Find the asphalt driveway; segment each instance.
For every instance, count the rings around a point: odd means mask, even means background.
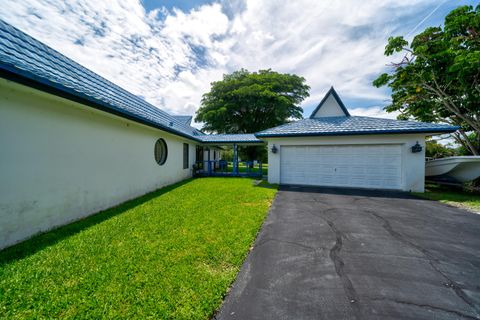
[[[480,215],[427,200],[421,200],[404,193],[313,188],[284,187],[278,192],[268,217],[257,239],[216,319],[465,319],[480,319]]]

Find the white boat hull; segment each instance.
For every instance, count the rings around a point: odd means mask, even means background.
[[[465,182],[473,180],[480,177],[480,156],[464,156],[460,157],[451,157],[433,160],[426,162],[425,175],[428,177],[442,176],[446,176],[451,177],[461,182]]]

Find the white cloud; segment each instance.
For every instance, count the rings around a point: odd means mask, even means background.
[[[222,74],[216,61],[221,60],[222,50],[215,49],[216,43],[213,37],[227,32],[228,18],[222,12],[219,4],[204,6],[187,14],[177,10],[163,13],[167,17],[162,20],[162,11],[157,11],[147,14],[139,1],[95,1],[85,0],[61,2],[52,0],[44,0],[32,2],[3,1],[0,18],[10,23],[83,65],[133,93],[143,97],[149,102],[170,112],[192,114],[198,106],[202,91],[207,90],[209,82]],[[206,67],[199,66],[195,45],[204,48]],[[214,62],[215,68],[209,67],[210,60]],[[203,75],[208,78],[202,80]]]
[[[382,71],[389,60],[382,55],[387,37],[395,33],[406,33],[424,17],[424,13],[435,6],[435,0],[324,1],[308,0],[287,1],[257,0],[226,1],[201,6],[188,12],[177,9],[169,10],[162,8],[146,13],[139,0],[126,1],[70,0],[66,1],[44,0],[29,1],[3,0],[0,18],[12,24],[115,83],[169,112],[179,114],[192,114],[199,106],[202,94],[209,90],[210,82],[221,79],[223,73],[228,73],[243,67],[252,71],[271,67],[275,71],[293,73],[304,76],[311,87],[311,96],[303,105],[310,105],[320,100],[332,84],[343,98],[367,100],[378,106],[387,96],[386,90],[373,88],[371,80]],[[379,107],[350,109],[352,114],[388,117],[396,117],[392,114],[387,114]]]

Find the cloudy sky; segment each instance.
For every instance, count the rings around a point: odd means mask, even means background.
[[[1,18],[113,82],[172,114],[193,114],[199,106],[202,94],[208,91],[212,81],[220,80],[223,74],[243,68],[253,71],[270,68],[279,72],[302,75],[311,87],[310,97],[303,103],[304,115],[308,116],[330,86],[334,86],[352,114],[393,117],[381,110],[388,102],[389,90],[375,88],[370,84],[375,77],[386,69],[386,64],[393,59],[382,56],[387,37],[394,35],[412,35],[428,26],[439,26],[448,12],[456,6],[466,4],[474,5],[479,1],[433,0],[340,0],[297,0],[293,1],[257,0],[209,1],[111,0],[107,1],[91,0],[2,0]]]

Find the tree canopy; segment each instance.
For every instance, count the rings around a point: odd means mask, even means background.
[[[457,151],[449,146],[444,145],[434,140],[428,139],[426,141],[425,156],[429,158],[441,158],[445,157],[454,156],[456,152]]]
[[[285,123],[292,119],[302,118],[302,109],[299,104],[308,96],[310,87],[305,84],[305,78],[296,75],[278,73],[269,69],[255,72],[243,69],[223,76],[223,80],[212,83],[210,92],[204,94],[201,102],[201,106],[197,112],[195,121],[204,123],[203,131],[219,133],[253,133]]]
[[[400,61],[391,64],[392,70],[379,76],[373,83],[377,87],[388,85],[392,91],[392,103],[385,108],[387,112],[399,111],[401,120],[412,118],[422,121],[447,123],[459,126],[460,130],[453,134],[454,139],[475,155],[480,154],[480,10],[480,4],[475,9],[471,6],[462,6],[453,10],[446,16],[443,27],[430,27],[414,37],[410,44],[402,37],[390,37],[385,48],[385,56],[403,53]]]

